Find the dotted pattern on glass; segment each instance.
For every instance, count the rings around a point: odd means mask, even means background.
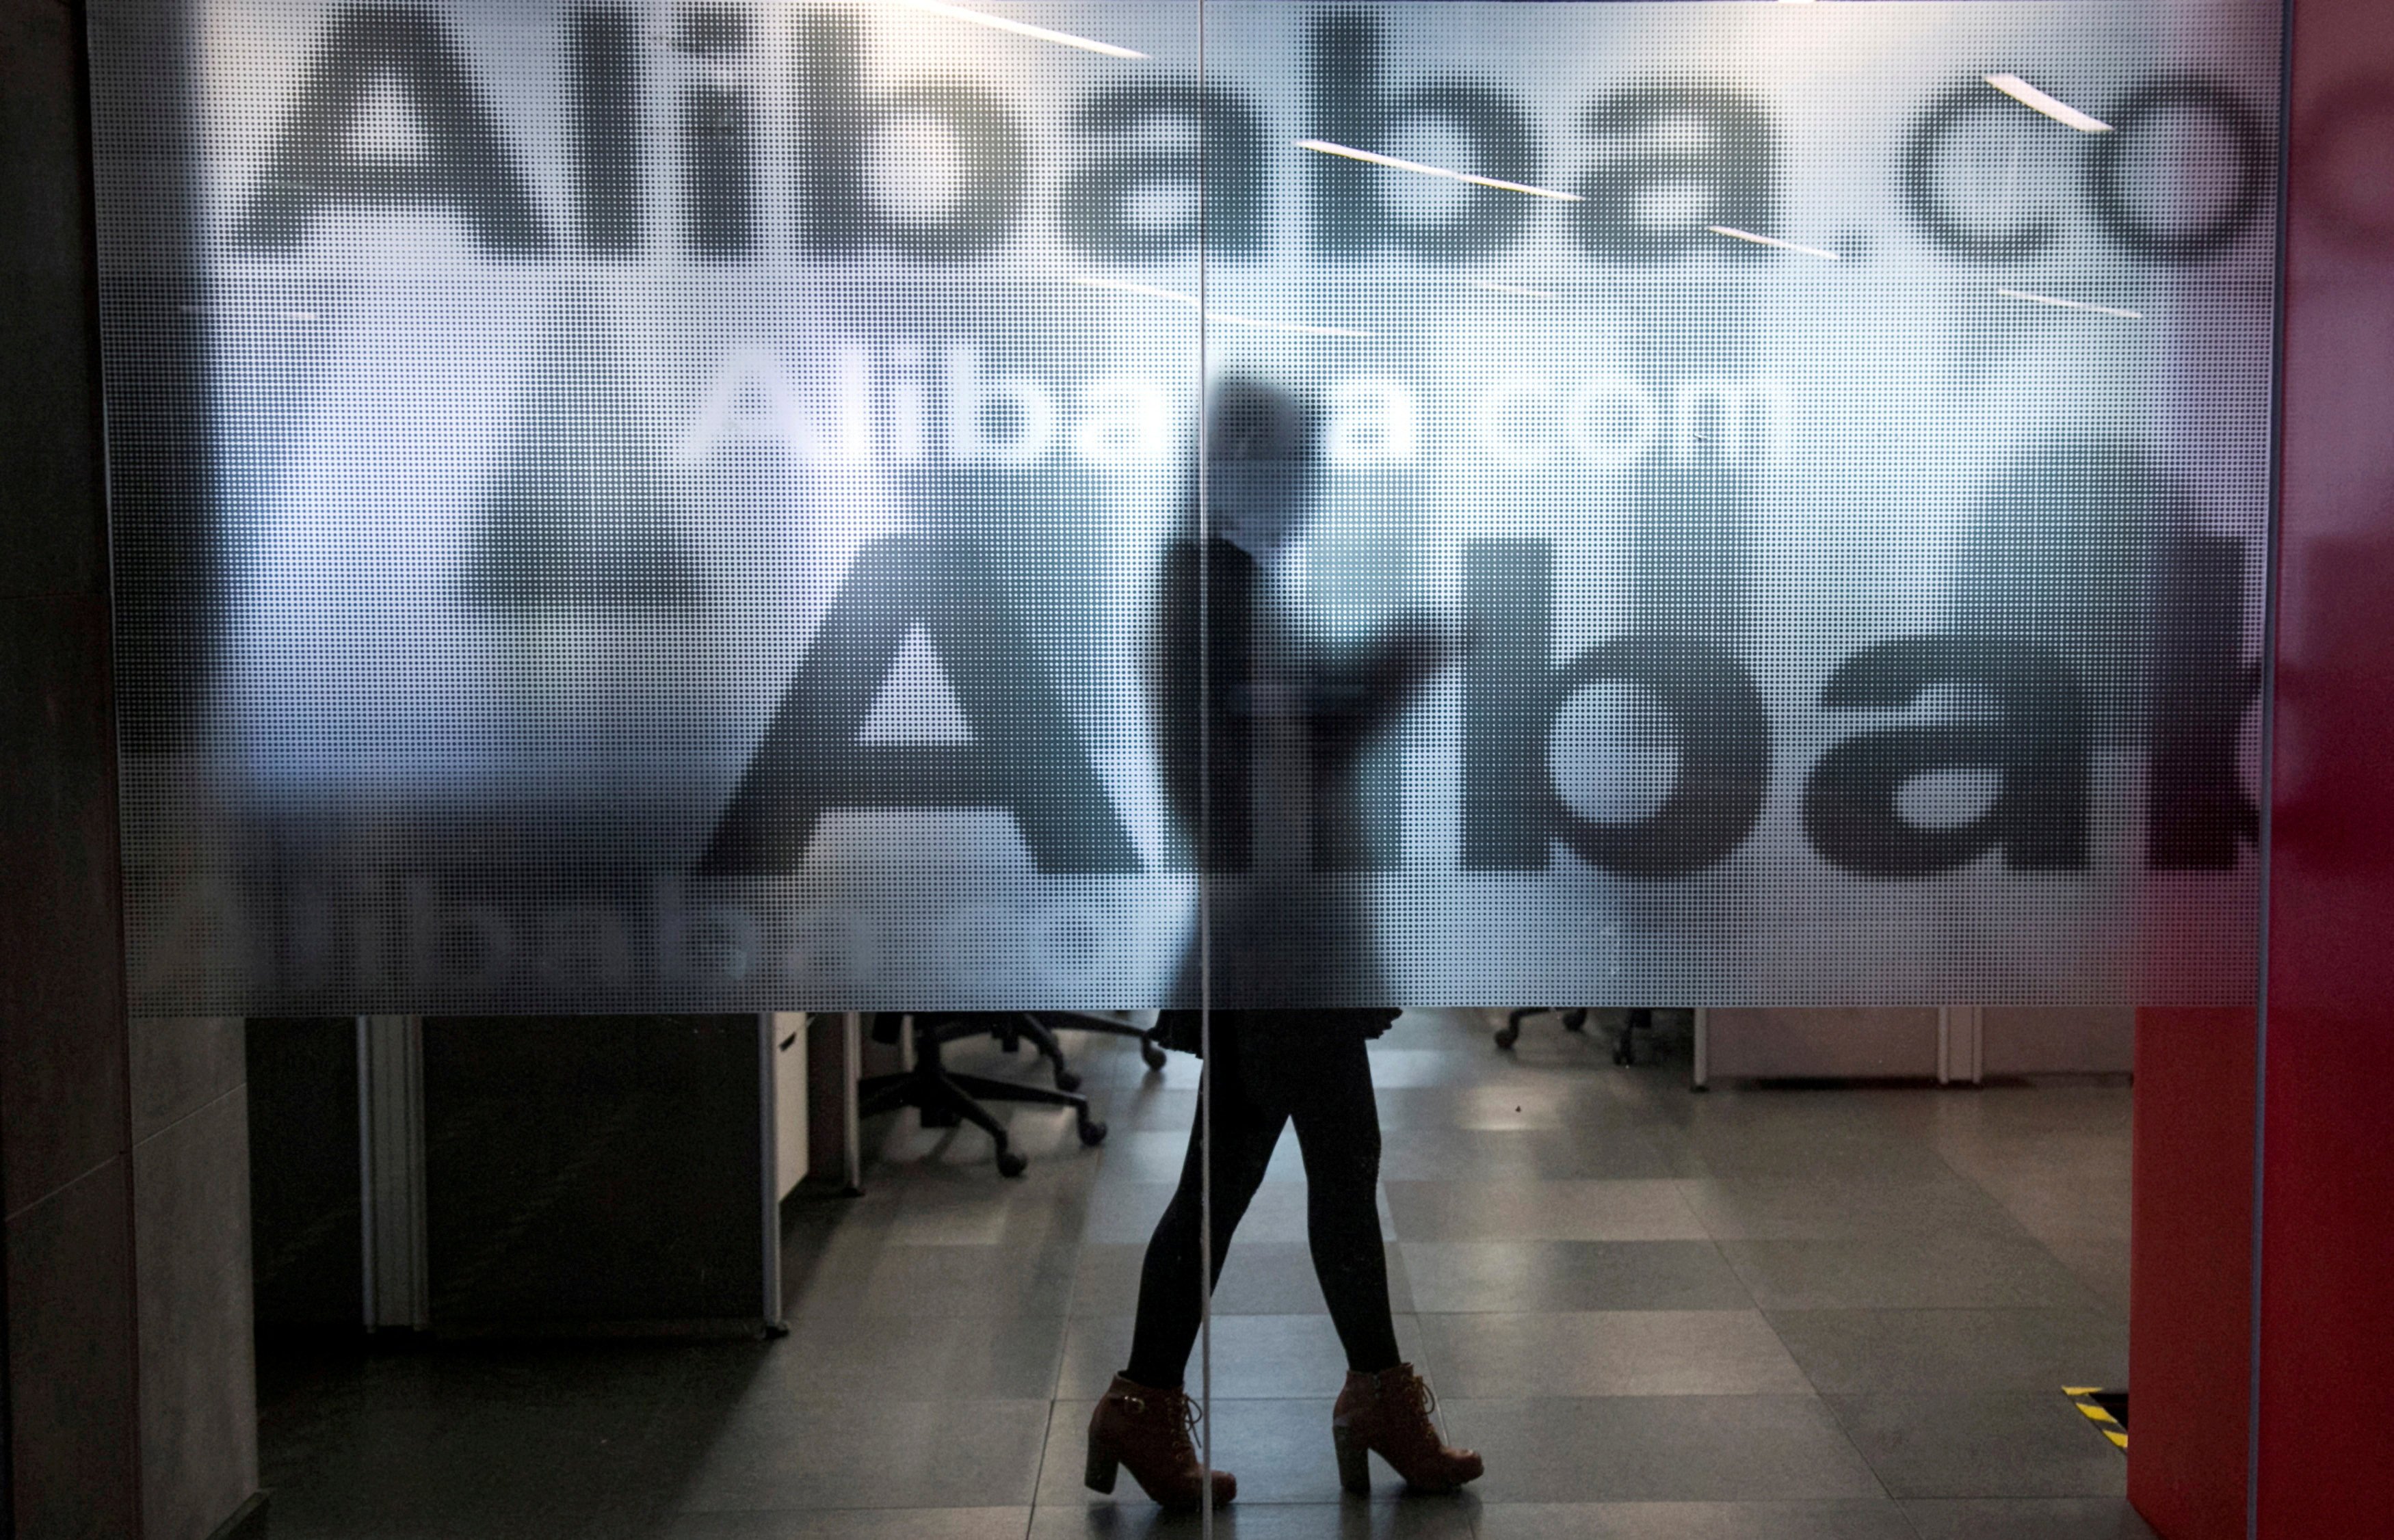
[[[2265,0],[2177,5],[1211,4],[1201,72],[1195,6],[99,2],[92,24],[132,971],[137,1008],[160,1013],[1193,1005],[1200,895],[1216,915],[1216,1006],[2233,1002],[2254,982],[2256,695],[2268,494],[2277,13]]]

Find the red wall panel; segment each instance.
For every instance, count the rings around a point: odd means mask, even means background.
[[[2256,1023],[2251,1009],[2140,1009],[2137,1025],[2130,1330],[2133,1398],[2128,1491],[2132,1502],[2165,1540],[2239,1540],[2246,1529],[2252,1312],[2252,1198]]]
[[[2226,1540],[2247,1532],[2247,1431],[2258,1418],[2254,1513],[2262,1540],[2394,1533],[2394,5],[2385,0],[2294,0],[2280,516],[2265,1033],[2256,1402],[2249,1393],[2255,1307],[2249,1238],[2256,1046],[2249,1013],[2151,1009],[2138,1014],[2130,1495],[2165,1540]]]
[[[2282,415],[2278,657],[2267,1001],[2260,1286],[2259,1533],[2286,1539],[2394,1533],[2394,7],[2382,0],[2297,0],[2295,10]]]

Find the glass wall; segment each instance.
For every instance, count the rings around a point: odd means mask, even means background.
[[[680,1012],[1161,1013],[1167,1069],[1087,1040],[1097,1169],[1040,1211],[1089,1244],[1066,1295],[1110,1277],[1106,1325],[1069,1328],[1047,1395],[1061,1450],[1124,1363],[1169,1387],[1184,1305],[1200,1346],[1188,1385],[1320,1413],[1270,1365],[1430,1363],[1521,1460],[1560,1363],[1599,1362],[1602,1394],[1773,1401],[1689,1430],[1823,1475],[1763,1487],[1793,1501],[1894,1491],[1870,1407],[1822,1410],[1835,1375],[1837,1311],[2019,1309],[2066,1335],[2111,1306],[2111,1242],[2037,1205],[2088,1178],[2052,1149],[2124,1153],[2125,1094],[2077,1083],[2035,1104],[1702,1101],[1550,1030],[1492,1047],[1475,1012],[1548,1004],[1603,1011],[1626,1063],[1680,1052],[1701,1083],[1716,1024],[1770,1043],[1750,1073],[1979,1079],[2001,1020],[2029,1041],[1995,1073],[2125,1071],[2109,1034],[2135,1006],[2250,1006],[2256,989],[2259,666],[2269,535],[2280,7],[2271,0],[1917,3],[704,4],[106,0],[91,19],[133,990],[142,1012],[301,1017]],[[1263,1310],[1216,1336],[1198,1254],[1234,1231],[1272,1257],[1308,1239],[1339,1354]],[[1250,1419],[1251,1497],[1303,1505],[1325,1473],[1276,1465]],[[1099,1523],[1098,1456],[1025,1494]],[[1276,1207],[1274,1140],[1292,1121],[1314,1204]],[[1017,1141],[1061,1168],[1069,1119],[1014,1118]],[[1805,1273],[1813,1243],[1882,1282],[1840,1290]],[[1190,1117],[1216,1136],[1174,1201]]]
[[[2252,700],[2267,491],[2273,7],[2134,7],[1421,5],[1361,11],[1220,3],[1207,9],[1207,67],[1224,93],[1267,106],[1245,157],[1214,165],[1217,208],[1274,210],[1250,228],[1225,213],[1209,269],[1208,373],[1300,393],[1320,415],[1312,506],[1280,580],[1321,648],[1408,676],[1377,731],[1346,717],[1344,809],[1305,856],[1269,837],[1336,943],[1309,936],[1240,1000],[1360,1003],[1361,951],[1375,951],[1391,1003],[1695,998],[1716,1004],[2105,1003],[2250,996]]]
[[[151,1009],[1191,1006],[1192,848],[1174,803],[1158,613],[1171,544],[1207,516],[1196,447],[1204,389],[1251,387],[1301,402],[1310,469],[1272,582],[1350,694],[1395,669],[1404,688],[1345,717],[1309,841],[1222,801],[1219,867],[1267,852],[1301,925],[1254,986],[1258,1004],[1686,999],[1737,1003],[2229,1001],[2250,990],[2251,689],[2266,490],[2275,12],[2271,7],[1519,5],[1064,7],[974,21],[931,7],[213,5],[168,18],[126,0],[95,23],[138,993]],[[189,119],[151,110],[159,81],[182,81]]]

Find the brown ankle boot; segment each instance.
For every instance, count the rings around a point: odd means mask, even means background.
[[[1119,1468],[1127,1467],[1136,1481],[1151,1499],[1169,1510],[1193,1510],[1200,1507],[1206,1481],[1190,1436],[1198,1413],[1183,1391],[1146,1389],[1118,1374],[1093,1414],[1088,1435],[1085,1482],[1090,1489],[1104,1494],[1112,1492]],[[1225,1470],[1211,1471],[1212,1502],[1217,1508],[1230,1504],[1236,1495],[1236,1479]]]
[[[1483,1474],[1483,1461],[1476,1453],[1445,1445],[1432,1418],[1436,1402],[1429,1386],[1406,1363],[1375,1375],[1350,1373],[1334,1410],[1333,1429],[1342,1483],[1348,1492],[1368,1496],[1370,1486],[1368,1454],[1378,1453],[1414,1491],[1431,1494],[1451,1493]]]

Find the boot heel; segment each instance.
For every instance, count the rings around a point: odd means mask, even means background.
[[[1110,1452],[1093,1444],[1087,1454],[1085,1470],[1085,1484],[1090,1490],[1102,1494],[1110,1494],[1114,1491],[1120,1466],[1119,1458]]]
[[[1368,1445],[1360,1439],[1350,1435],[1347,1428],[1334,1426],[1333,1434],[1341,1484],[1348,1493],[1361,1496],[1369,1496],[1371,1489]]]

